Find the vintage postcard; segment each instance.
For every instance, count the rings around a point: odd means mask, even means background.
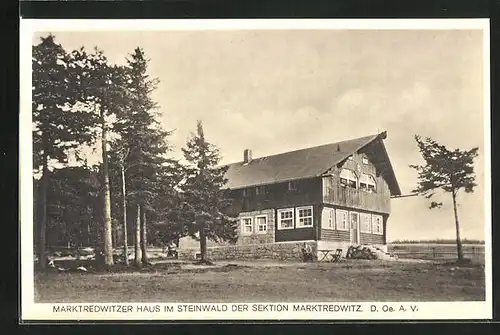
[[[401,20],[21,20],[20,59],[20,165],[22,321],[79,320],[381,320],[484,319],[492,318],[489,26],[488,19]]]

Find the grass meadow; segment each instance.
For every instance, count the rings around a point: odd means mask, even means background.
[[[338,263],[312,263],[230,262],[217,262],[212,266],[202,266],[179,262],[163,262],[138,270],[127,269],[121,272],[71,273],[35,273],[35,302],[157,302],[161,303],[178,302],[259,302],[380,301],[479,301],[485,299],[485,282],[484,265],[476,262],[459,266],[452,262],[412,260],[386,261],[343,260]]]

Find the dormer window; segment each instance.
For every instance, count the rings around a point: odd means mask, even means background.
[[[267,194],[267,187],[264,185],[260,185],[262,186],[257,186],[255,190],[256,190],[256,195],[262,195]]]
[[[288,184],[288,191],[295,191],[299,188],[296,186],[298,186],[296,181],[289,181]]]
[[[250,195],[250,189],[243,189],[242,192],[242,196],[245,197],[249,197]]]
[[[354,171],[347,169],[342,169],[340,175],[340,183],[342,186],[356,189],[357,187],[357,183],[358,179]]]
[[[375,179],[372,175],[366,174],[362,174],[360,178],[360,189],[371,193],[375,193],[376,191],[376,183]]]

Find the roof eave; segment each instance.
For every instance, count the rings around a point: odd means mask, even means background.
[[[401,195],[401,190],[399,185],[392,165],[390,161],[389,156],[386,149],[384,144],[382,140],[386,138],[386,132],[382,132],[377,138],[380,140],[382,148],[387,159],[388,164],[393,182],[393,186],[394,190],[389,190],[391,191],[391,195]]]

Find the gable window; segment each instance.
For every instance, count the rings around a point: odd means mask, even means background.
[[[255,190],[256,190],[256,195],[262,195],[267,194],[267,187],[264,185],[260,186],[257,186]]]
[[[371,215],[366,213],[360,213],[360,231],[363,233],[370,233],[372,232],[371,221]]]
[[[372,232],[373,234],[382,235],[383,233],[383,220],[381,215],[372,215]]]
[[[288,184],[288,191],[296,191],[298,189],[298,185],[297,181],[289,181]]]
[[[375,179],[372,175],[366,174],[362,174],[359,182],[360,184],[360,189],[368,192],[375,193],[376,191],[376,183]]]
[[[358,179],[354,171],[347,169],[342,169],[340,173],[340,182],[342,186],[347,187],[353,188],[357,188],[357,183]]]
[[[251,217],[241,218],[242,234],[245,235],[251,235],[253,232],[253,224],[252,219]]]
[[[321,228],[324,229],[334,230],[335,228],[335,212],[333,208],[324,208],[323,210],[322,223]]]
[[[256,217],[256,225],[257,233],[261,234],[265,234],[267,231],[267,216],[263,215]]]
[[[282,209],[278,210],[278,228],[279,230],[292,229],[294,228],[294,210],[292,209]]]
[[[338,209],[335,211],[336,215],[336,229],[339,230],[347,231],[349,227],[348,224],[348,212],[344,210],[338,210]]]
[[[297,223],[297,228],[304,227],[312,227],[313,225],[313,208],[312,206],[309,206],[305,207],[300,207],[296,209]]]

